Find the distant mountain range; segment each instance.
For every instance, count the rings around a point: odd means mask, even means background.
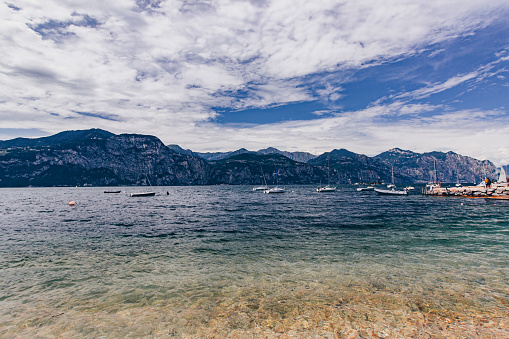
[[[360,182],[390,182],[394,171],[395,184],[423,183],[430,181],[436,165],[439,180],[443,182],[479,182],[485,172],[492,180],[497,178],[497,168],[488,160],[483,161],[451,152],[417,153],[396,148],[371,157],[342,149],[336,149],[318,156],[303,152],[287,152],[269,148],[254,152],[243,149],[230,152],[201,153],[183,149],[177,145],[164,145],[156,136],[129,134],[118,135],[99,129],[66,131],[48,137],[32,139],[22,138],[0,141],[0,187],[47,186],[80,186],[84,185],[103,186],[128,185],[187,185],[240,184],[259,185],[265,179],[269,185],[275,184],[275,172],[274,159],[276,159],[278,175],[281,185],[326,183],[329,172],[332,184],[344,184]]]
[[[235,151],[225,152],[214,152],[206,153],[194,152],[188,149],[184,149],[177,145],[168,145],[168,147],[178,153],[199,157],[208,161],[217,161],[236,155],[247,153],[251,152],[244,148],[239,149]],[[271,154],[275,153],[280,154],[292,160],[305,163],[312,159],[316,158],[317,156],[310,153],[304,152],[291,152],[281,151],[275,148],[270,147],[268,148],[259,150],[253,153],[264,154]]]

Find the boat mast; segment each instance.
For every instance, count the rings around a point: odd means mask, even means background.
[[[366,155],[366,159],[368,174],[368,176],[369,180],[368,178],[369,182],[368,180],[368,186],[371,185],[371,171],[369,165],[368,158]]]
[[[265,177],[263,170],[263,166],[260,164],[263,181],[262,184],[263,185],[267,186],[266,180]]]
[[[434,183],[438,183],[438,176],[436,164],[436,159],[434,159]]]
[[[328,155],[328,186],[330,186],[330,155]]]
[[[278,177],[277,166],[276,161],[275,152],[273,153],[274,157],[274,161],[276,174],[276,187],[278,187]]]

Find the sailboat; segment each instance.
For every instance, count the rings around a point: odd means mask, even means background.
[[[261,165],[261,170],[263,182],[263,184],[264,185],[253,188],[253,191],[264,191],[268,189],[268,188],[265,177],[263,170],[263,168]]]
[[[392,177],[391,184],[389,184],[388,183],[387,188],[396,188],[396,185],[394,183],[394,169],[392,165],[392,171],[391,169]]]
[[[425,188],[425,192],[431,192],[436,188],[442,187],[439,181],[438,180],[438,174],[436,164],[436,159],[434,159],[434,169],[432,173],[430,173],[431,178],[430,183],[426,184]]]
[[[155,196],[156,194],[155,192],[151,191],[146,191],[144,192],[140,192],[130,193],[130,196],[133,197],[140,197]],[[149,174],[147,177],[147,180],[150,186],[152,186],[150,182],[149,176],[150,176],[150,172],[149,170]]]
[[[456,176],[457,178],[456,187],[460,187],[462,186],[459,180],[459,172],[460,171],[456,170]],[[458,156],[458,161],[462,160],[461,159],[459,153]]]
[[[394,183],[394,168],[392,165],[392,183],[386,186],[390,189],[383,189],[375,188],[374,190],[377,194],[382,195],[408,195],[408,191],[407,189],[401,190],[396,190],[396,186]]]
[[[390,189],[381,189],[375,188],[374,191],[379,194],[382,195],[408,195],[408,191],[406,190],[401,191],[394,188]]]
[[[459,182],[459,178],[458,171],[456,173],[457,178],[457,182],[455,186],[457,187],[461,187],[463,185]]]
[[[360,192],[365,191],[374,191],[374,187],[372,186],[371,185],[371,172],[369,166],[369,164],[367,156],[366,157],[366,161],[369,177],[368,186],[366,187],[360,187],[356,189],[356,190]]]
[[[334,192],[336,191],[336,187],[331,187],[330,184],[330,158],[328,155],[328,184],[327,186],[316,188],[317,192]]]
[[[507,185],[508,184],[507,177],[506,173],[503,166],[501,166],[501,169],[497,183],[499,184],[503,184]]]
[[[278,186],[279,185],[278,178],[278,173],[276,160],[275,153],[274,154],[274,160],[276,176],[276,187],[264,190],[264,193],[270,194],[275,193],[284,193],[285,191],[285,189]]]

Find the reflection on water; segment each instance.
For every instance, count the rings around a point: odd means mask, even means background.
[[[46,188],[2,189],[0,199],[0,337],[202,337],[282,337],[381,337],[390,338],[413,337],[509,337],[509,267],[509,204],[482,200],[448,199],[427,196],[385,197],[359,192],[348,186],[333,194],[320,194],[305,186],[291,187],[287,194],[274,196],[251,191],[251,187],[158,187],[156,197],[133,198],[123,194],[103,194],[104,188]],[[72,199],[78,204],[74,207],[67,206]]]

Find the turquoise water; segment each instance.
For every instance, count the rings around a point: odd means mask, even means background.
[[[319,194],[310,186],[287,187],[288,192],[281,195],[269,195],[252,191],[250,186],[206,186],[202,187],[152,187],[158,193],[155,197],[133,198],[126,193],[144,190],[123,186],[121,194],[103,194],[104,188],[21,188],[0,190],[0,337],[108,337],[218,337],[395,337],[509,337],[509,202],[479,199],[443,198],[412,194],[406,197],[377,196],[372,192],[358,193],[353,186],[345,186],[335,193]],[[73,208],[67,204],[70,200],[77,202]]]

